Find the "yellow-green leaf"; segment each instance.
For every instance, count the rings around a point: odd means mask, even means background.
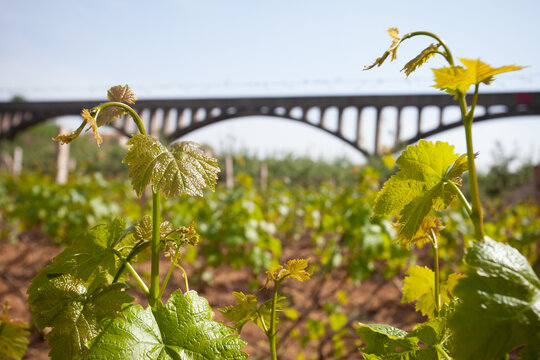
[[[423,220],[421,225],[412,239],[401,236],[400,237],[399,245],[407,249],[408,249],[411,244],[414,244],[419,247],[422,247],[425,243],[430,242],[430,238],[433,238],[433,232],[437,236],[440,231],[444,228],[439,218],[435,217],[427,216]]]
[[[264,287],[269,287],[270,282],[278,282],[286,278],[292,277],[300,281],[309,279],[311,274],[305,270],[308,265],[309,259],[292,259],[282,266],[280,265],[274,268],[267,271],[267,279]]]
[[[416,301],[415,309],[420,312],[425,316],[432,318],[434,317],[435,305],[434,284],[434,275],[433,271],[426,267],[415,266],[408,269],[406,273],[407,275],[403,281],[403,292],[402,303]]]
[[[78,138],[80,134],[86,125],[86,121],[83,121],[79,127],[74,131],[67,134],[60,134],[56,137],[51,140],[59,142],[62,144],[68,144],[75,140],[77,138]]]
[[[468,168],[468,163],[467,156],[466,154],[462,154],[456,160],[452,166],[449,170],[446,176],[448,179],[457,185],[460,186],[462,185],[462,181],[461,176]]]
[[[494,68],[478,59],[472,59],[460,58],[460,61],[466,66],[467,70],[471,74],[471,78],[474,79],[473,84],[478,84],[482,82],[487,85],[491,84],[494,79],[494,75],[506,72],[519,70],[524,68],[522,66],[512,65],[508,65],[496,68]]]
[[[430,318],[434,318],[435,312],[435,287],[434,272],[430,269],[426,267],[415,266],[406,271],[407,275],[403,281],[403,292],[402,303],[416,301],[415,309]],[[446,281],[440,283],[440,303],[441,309],[451,303],[454,298],[454,289],[459,279],[466,275],[452,273]]]
[[[96,141],[98,146],[100,146],[103,141],[102,137],[101,136],[98,131],[98,126],[95,118],[91,115],[89,110],[87,109],[83,109],[82,113],[81,111],[81,115],[85,120],[87,125],[92,129],[94,138]]]
[[[435,85],[433,86],[442,90],[452,95],[456,96],[459,94],[465,94],[468,89],[473,83],[473,79],[470,73],[465,68],[458,66],[452,67],[445,67],[437,69],[432,69],[434,76]]]
[[[404,71],[407,77],[418,68],[421,66],[437,53],[436,52],[441,45],[442,44],[430,44],[427,48],[423,50],[420,54],[411,60],[403,67],[402,71]]]
[[[443,304],[447,299],[450,300],[455,297],[454,290],[459,280],[460,279],[466,277],[466,275],[457,273],[451,273],[445,283],[444,281],[441,285],[441,293]]]
[[[364,70],[368,70],[376,66],[381,66],[389,55],[391,55],[391,62],[396,58],[397,49],[402,39],[399,36],[399,32],[397,28],[390,28],[386,30],[392,39],[392,43],[388,50],[385,51],[381,57],[377,58],[373,64],[369,66],[364,67]]]
[[[458,185],[458,179],[466,168],[463,158],[453,152],[454,147],[444,142],[433,143],[421,139],[418,144],[407,148],[396,161],[401,170],[390,178],[378,193],[373,206],[374,216],[399,214],[400,236],[407,240],[412,240],[421,226],[426,216],[433,216],[433,210],[444,210],[455,197],[454,190],[446,183],[451,181]]]
[[[250,294],[247,295],[242,292],[233,292],[233,296],[234,296],[238,305],[229,306],[225,308],[219,309],[226,319],[233,322],[233,326],[237,331],[240,334],[243,327],[247,322],[252,322],[256,323],[258,315],[257,312],[257,296]]]
[[[435,87],[455,96],[459,94],[465,94],[471,85],[483,83],[487,85],[491,84],[494,79],[494,75],[506,72],[519,70],[523,68],[522,66],[510,65],[494,68],[478,59],[473,60],[469,59],[461,58],[461,62],[467,67],[465,68],[459,66],[449,67],[445,67],[438,69],[432,69],[435,77]]]
[[[287,262],[284,267],[287,272],[282,275],[282,277],[289,276],[294,278],[300,281],[306,280],[310,278],[310,273],[304,270],[307,268],[309,259],[292,259]]]
[[[11,319],[4,312],[0,314],[0,359],[21,359],[24,355],[26,351],[28,343],[27,337],[29,334],[28,327],[25,323]]]

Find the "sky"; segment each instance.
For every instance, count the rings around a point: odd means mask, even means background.
[[[406,79],[400,71],[404,64],[430,43],[428,39],[416,38],[401,44],[396,61],[365,72],[363,67],[382,54],[391,42],[386,32],[388,27],[398,27],[402,34],[418,30],[427,30],[438,34],[446,41],[455,57],[478,58],[494,66],[514,64],[529,66],[522,71],[499,75],[493,85],[481,87],[481,92],[506,91],[540,91],[540,30],[537,25],[540,12],[540,0],[455,1],[449,2],[419,1],[305,1],[216,1],[195,0],[142,1],[134,0],[54,1],[0,1],[0,101],[7,101],[17,94],[29,100],[105,99],[106,89],[117,84],[129,84],[140,99],[258,96],[347,95],[435,93],[430,67],[445,66],[437,58]],[[335,159],[344,156],[355,162],[363,162],[363,157],[347,145],[317,129],[294,122],[272,118],[252,117],[223,122],[189,134],[185,139],[210,144],[218,150],[246,151],[260,156],[292,154]],[[473,129],[481,167],[494,162],[493,151],[498,141],[508,154],[517,153],[522,161],[540,162],[540,117],[521,117],[478,124]],[[464,136],[461,128],[428,139],[447,141],[456,145],[456,151],[465,152]]]

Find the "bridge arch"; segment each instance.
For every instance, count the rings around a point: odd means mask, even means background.
[[[359,147],[357,143],[343,137],[339,132],[323,127],[319,124],[306,121],[302,118],[283,115],[271,114],[262,115],[258,113],[247,113],[238,115],[233,114],[214,117],[211,122],[197,123],[194,124],[185,129],[178,129],[174,132],[166,136],[170,140],[174,140],[179,139],[195,131],[211,125],[221,123],[230,120],[235,120],[250,117],[275,118],[277,119],[290,120],[297,122],[322,131],[346,143],[366,157],[370,157],[372,155],[366,150]]]

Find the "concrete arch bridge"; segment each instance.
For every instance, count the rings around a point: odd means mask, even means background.
[[[461,121],[456,109],[458,104],[447,94],[418,94],[410,95],[339,96],[218,98],[190,99],[140,100],[134,106],[141,116],[150,134],[163,136],[172,141],[201,128],[227,120],[251,116],[267,116],[293,120],[319,129],[347,143],[367,157],[379,154],[382,149],[382,133],[393,133],[389,148],[397,150],[401,147],[427,137],[461,126]],[[62,116],[80,114],[82,108],[91,108],[102,101],[22,102],[0,103],[0,141],[12,139],[19,133],[32,126]],[[540,92],[481,93],[478,101],[475,122],[521,116],[540,115]],[[108,125],[127,136],[136,130],[132,120],[123,118]],[[411,121],[416,130],[411,134],[405,135],[403,131],[406,124],[410,129]],[[370,132],[366,133],[364,123],[372,122]],[[371,145],[366,145],[366,139],[370,140]],[[427,127],[428,116],[432,118]]]

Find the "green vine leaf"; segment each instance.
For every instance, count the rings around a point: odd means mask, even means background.
[[[131,146],[122,162],[130,165],[129,175],[132,179],[133,186],[140,197],[145,187],[151,183],[154,191],[161,190],[165,197],[172,197],[179,196],[185,193],[192,196],[202,196],[202,190],[207,187],[214,189],[219,170],[216,159],[205,155],[194,142],[182,142],[174,143],[170,151],[151,135],[133,135],[127,144]]]
[[[444,351],[442,345],[446,331],[443,321],[439,320],[433,320],[426,323],[420,324],[415,327],[411,333],[402,330],[388,325],[375,324],[367,325],[360,323],[356,331],[366,346],[360,349],[365,360],[428,360],[439,359],[439,352]]]
[[[425,63],[432,57],[435,56],[436,52],[441,45],[442,44],[430,44],[427,48],[423,50],[420,54],[411,60],[403,67],[402,71],[404,71],[407,77],[413,72]]]
[[[409,249],[412,244],[413,244],[420,248],[426,243],[432,241],[434,235],[437,236],[444,227],[438,217],[425,216],[423,220],[421,225],[412,239],[408,239],[403,237],[398,237],[398,244],[404,248]],[[399,231],[400,227],[400,224],[395,224],[396,229]]]
[[[250,294],[246,295],[241,292],[232,292],[238,305],[232,305],[219,310],[224,316],[228,320],[232,322],[234,327],[240,335],[243,326],[250,321],[265,331],[267,331],[270,325],[271,319],[272,299],[268,300],[259,306],[257,296]],[[282,296],[278,296],[276,307],[277,311],[282,311],[286,298]],[[279,324],[279,316],[276,319],[276,325]]]
[[[151,241],[152,237],[152,216],[148,215],[144,215],[140,221],[135,225],[133,233],[135,240],[147,242]],[[160,231],[161,233],[161,228]]]
[[[427,267],[415,266],[407,270],[405,279],[403,281],[403,292],[402,303],[416,301],[415,309],[432,320],[435,316],[435,289],[434,272]],[[448,280],[440,283],[440,299],[441,309],[451,304],[454,299],[454,288],[460,278],[464,277],[464,275],[454,273],[449,275]]]
[[[152,226],[153,228],[152,220],[152,216],[146,214],[135,226],[133,234],[134,234],[134,238],[138,241],[143,241],[147,242],[151,241],[152,237]],[[169,221],[165,221],[160,224],[160,238],[163,239],[171,232],[174,230],[172,225]]]
[[[98,225],[80,234],[73,240],[72,244],[56,257],[53,263],[43,268],[33,280],[28,292],[31,296],[35,289],[51,277],[63,274],[69,274],[85,282],[91,290],[102,285],[111,284],[116,274],[124,262],[118,256],[126,257],[135,245],[135,240],[131,232],[126,231],[125,219],[116,218],[109,224]],[[127,281],[129,275],[125,274],[118,280],[122,282]]]
[[[4,312],[0,316],[0,359],[21,359],[24,355],[26,351],[28,343],[27,337],[29,333],[27,329],[29,327],[24,323],[10,319]]]
[[[85,282],[70,275],[62,275],[42,283],[30,294],[29,303],[37,326],[41,329],[48,327],[53,328],[47,337],[51,350],[49,354],[52,359],[78,359],[88,348],[88,343],[102,331],[101,323],[102,319],[115,317],[121,314],[122,305],[135,300],[124,292],[125,285],[117,283],[111,285],[99,287],[90,292]]]
[[[454,347],[453,352],[456,360],[488,360],[501,358],[511,350],[522,345],[526,346],[521,352],[522,359],[540,359],[540,281],[524,257],[516,249],[488,238],[483,242],[473,242],[471,248],[466,250],[465,261],[470,266],[466,278],[460,279],[455,289],[456,295],[461,299],[449,319],[449,326],[454,334]]]
[[[119,102],[127,104],[134,104],[137,99],[134,93],[127,84],[123,86],[119,85],[110,88],[107,93],[107,97],[110,102]],[[99,112],[97,121],[97,125],[101,126],[113,121],[123,115],[127,113],[124,109],[116,106],[112,106],[104,109]]]
[[[399,234],[405,240],[411,242],[421,227],[425,217],[433,210],[441,211],[447,208],[456,195],[454,191],[447,183],[452,182],[459,186],[461,182],[461,175],[466,169],[466,155],[459,156],[453,152],[454,147],[444,142],[433,143],[421,139],[418,144],[407,148],[396,161],[401,170],[390,178],[378,193],[373,206],[374,216],[390,215],[399,213]]]
[[[381,66],[389,55],[391,55],[391,61],[393,61],[396,57],[397,48],[401,42],[401,38],[399,36],[399,32],[397,28],[390,28],[386,30],[392,39],[392,43],[388,50],[385,51],[381,57],[377,58],[373,64],[369,66],[364,67],[364,70],[369,70],[376,66]]]
[[[247,355],[240,350],[245,346],[245,342],[232,334],[234,330],[218,322],[212,320],[213,313],[206,300],[193,291],[183,294],[179,291],[175,291],[165,306],[158,302],[154,310],[150,308],[144,309],[139,305],[131,306],[124,310],[122,318],[111,319],[104,322],[105,330],[91,345],[89,353],[84,358],[88,360],[103,359],[129,360],[136,359],[183,360],[202,359],[225,360],[246,359]]]
[[[233,326],[237,331],[239,335],[243,327],[246,323],[251,322],[256,323],[258,317],[257,308],[257,296],[250,294],[246,295],[242,292],[232,292],[238,305],[232,305],[225,308],[219,309],[219,310],[227,320],[233,322]]]

